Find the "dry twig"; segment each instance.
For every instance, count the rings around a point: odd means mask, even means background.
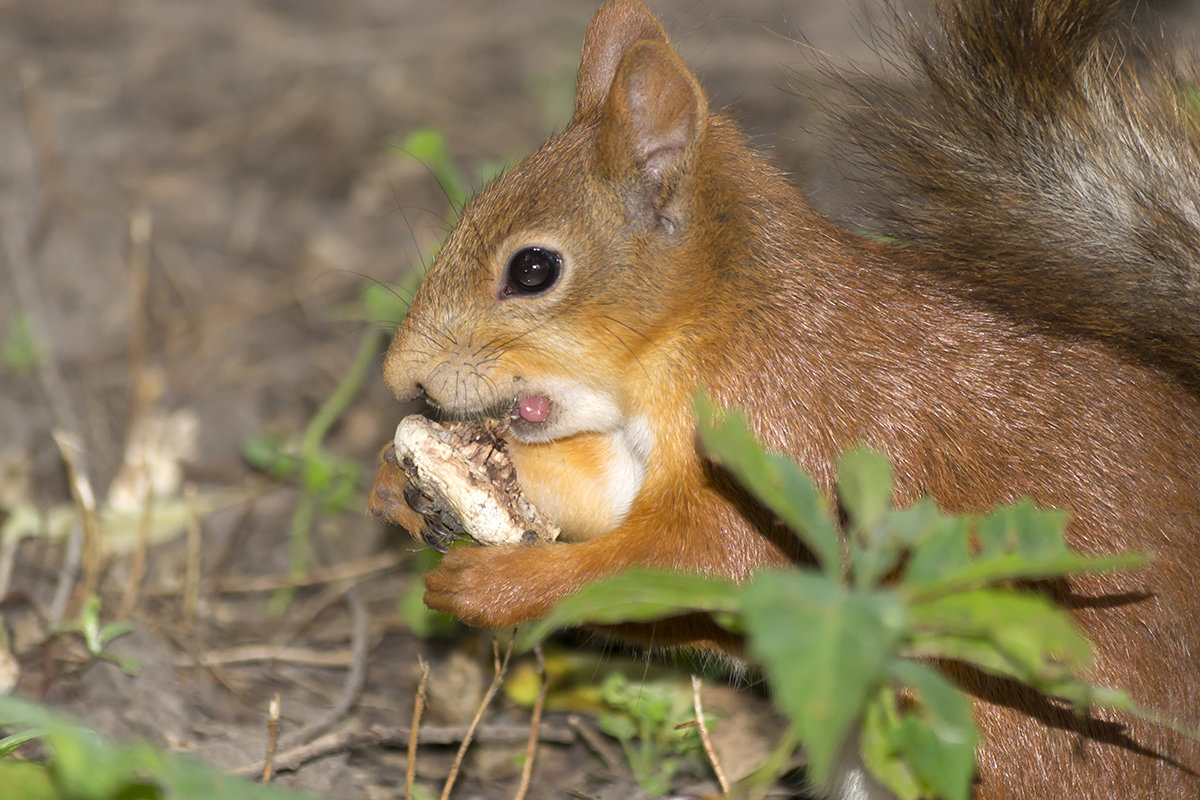
[[[81,608],[84,600],[95,592],[99,577],[100,563],[100,532],[95,495],[89,479],[82,466],[84,450],[79,436],[57,427],[51,432],[67,470],[71,493],[79,514],[81,538],[73,534],[73,541],[69,541],[50,614],[51,623],[61,622],[69,613],[69,607]],[[83,576],[74,593],[74,602],[71,602],[71,587],[81,567]]]
[[[604,762],[606,768],[611,772],[615,772],[623,762],[622,758],[596,730],[592,728],[586,718],[574,714],[567,717],[567,724],[589,748]]]
[[[441,795],[441,800],[448,800],[451,791],[456,780],[463,760],[472,740],[475,730],[479,725],[485,711],[491,702],[503,681],[506,674],[510,658],[514,647],[515,639],[511,639],[502,660],[500,655],[498,643],[494,638],[493,642],[494,660],[494,677],[485,694],[468,729],[467,734],[463,739],[454,760]]]
[[[277,692],[273,697],[269,706],[267,746],[263,769],[261,775],[261,782],[266,783],[270,781],[273,773],[273,760],[276,750],[278,739],[281,699]]]
[[[414,703],[414,707],[407,750],[407,765],[405,783],[405,800],[412,800],[412,793],[415,780],[417,746],[419,737],[420,724],[427,692],[429,672],[428,664],[419,656],[419,663],[420,675]]]
[[[351,615],[351,650],[353,658],[338,699],[333,707],[283,740],[282,746],[290,748],[300,743],[309,741],[323,734],[350,711],[361,693],[366,681],[368,656],[370,648],[369,633],[369,615],[365,604],[357,591],[352,588],[347,590],[345,596]],[[328,544],[321,535],[315,535],[313,539],[314,544],[323,551],[320,555],[329,562]]]
[[[130,395],[126,419],[126,431],[132,430],[135,421],[144,413],[147,394],[144,389],[149,333],[149,317],[148,308],[150,245],[153,223],[150,211],[145,205],[139,205],[130,215],[129,226],[130,325],[128,361],[128,376]]]
[[[281,574],[254,576],[230,576],[213,580],[211,590],[218,593],[243,593],[272,591],[280,588],[303,587],[359,578],[395,567],[407,558],[409,554],[398,551],[390,551],[364,558],[345,562],[328,567],[310,569],[306,575]],[[160,596],[178,594],[181,588],[176,582],[146,591],[148,595]]]
[[[292,771],[313,760],[335,754],[361,748],[378,746],[407,747],[412,738],[410,728],[374,726],[365,730],[346,729],[323,735],[305,744],[286,750],[277,750],[273,760],[274,772]],[[449,745],[469,740],[485,744],[520,744],[528,739],[528,727],[524,725],[502,725],[482,724],[477,726],[423,726],[420,733],[421,743],[427,745]],[[555,744],[573,744],[578,738],[572,729],[542,724],[538,741]],[[261,760],[238,768],[233,772],[240,776],[249,777],[261,774],[264,764]]]
[[[538,694],[533,708],[525,762],[523,766],[520,783],[513,800],[524,800],[530,783],[538,739],[547,691],[547,682],[544,656],[540,643],[534,647],[540,681]]]
[[[149,531],[154,502],[151,482],[147,481],[142,500],[142,511],[138,521],[135,547],[133,551],[129,574],[118,612],[118,618],[128,618],[136,606],[142,581],[146,571]]]
[[[17,552],[20,546],[22,539],[16,536],[5,536],[0,542],[0,598],[7,598],[11,580],[16,561]]]
[[[218,665],[267,661],[281,662],[329,667],[348,667],[353,664],[354,654],[348,650],[331,651],[272,645],[249,645],[204,653],[196,659],[184,659],[177,662],[177,666],[198,666],[209,668]]]
[[[183,489],[187,510],[186,563],[185,584],[183,596],[183,618],[191,622],[195,617],[199,601],[201,573],[201,527],[196,505],[197,491],[195,485],[190,483]]]
[[[723,795],[728,795],[730,790],[725,773],[713,746],[709,730],[705,721],[703,713],[701,694],[701,679],[694,674],[691,678],[693,697],[693,704],[696,717],[696,724],[698,728],[704,751],[707,757],[719,784]]]
[[[330,607],[345,600],[346,594],[355,588],[355,582],[343,580],[325,585],[315,594],[301,603],[293,600],[291,612],[286,621],[271,638],[272,643],[282,645],[296,638]]]

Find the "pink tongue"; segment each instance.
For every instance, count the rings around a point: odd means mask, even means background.
[[[525,395],[518,398],[516,410],[521,418],[528,422],[535,423],[545,422],[550,412],[551,404],[549,398],[539,395]]]

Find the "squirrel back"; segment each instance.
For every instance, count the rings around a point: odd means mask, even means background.
[[[938,0],[933,25],[910,28],[907,38],[910,92],[880,81],[851,86],[861,113],[843,115],[852,144],[867,161],[868,170],[886,178],[873,200],[886,234],[926,253],[926,264],[996,305],[1079,335],[1097,337],[1173,372],[1194,389],[1200,389],[1200,88],[1200,75],[1151,54],[1115,21],[1121,0],[975,0],[963,3]]]

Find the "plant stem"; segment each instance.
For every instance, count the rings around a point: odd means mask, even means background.
[[[363,333],[352,361],[332,393],[319,408],[305,428],[301,442],[301,475],[307,474],[307,465],[320,458],[322,442],[332,427],[357,395],[369,372],[383,339],[383,330],[371,326]],[[290,556],[289,573],[296,576],[304,575],[308,566],[309,534],[319,512],[319,497],[301,480],[301,493],[292,517],[290,532]],[[270,613],[279,614],[286,608],[295,592],[295,587],[287,587],[276,591],[267,606]]]
[[[353,400],[365,380],[369,370],[373,363],[383,338],[383,330],[371,326],[363,334],[352,362],[336,388],[311,419],[304,432],[301,445],[301,454],[306,461],[317,456],[322,442],[329,430]]]

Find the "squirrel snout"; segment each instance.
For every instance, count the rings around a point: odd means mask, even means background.
[[[419,382],[412,380],[413,381],[395,382],[389,382],[389,387],[396,398],[402,402],[410,402],[426,400],[427,396],[425,387]]]
[[[407,357],[398,331],[397,337],[393,340],[383,364],[383,373],[384,381],[395,398],[401,402],[408,402],[427,399],[426,387],[420,382],[421,373],[414,366],[411,358]]]

